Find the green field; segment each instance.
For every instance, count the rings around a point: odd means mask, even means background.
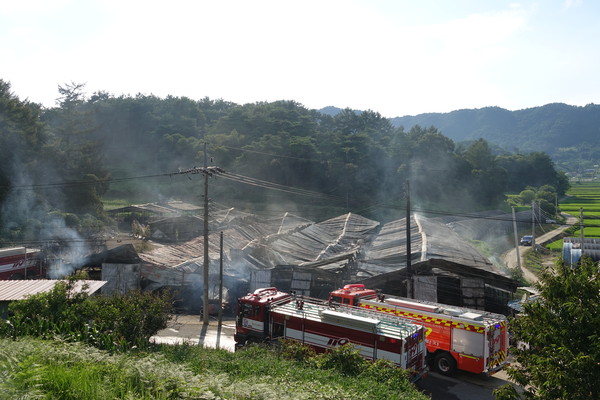
[[[600,237],[600,182],[577,182],[572,184],[565,198],[560,201],[560,211],[579,217],[583,211],[584,233],[586,237]],[[575,232],[574,237],[580,234]]]
[[[567,213],[579,218],[583,210],[584,236],[590,238],[600,238],[600,182],[574,182],[568,192],[566,197],[560,201],[559,205],[561,212]],[[559,240],[548,245],[547,247],[553,250],[561,250],[563,241]],[[580,229],[576,228],[568,236],[577,237],[581,237]]]

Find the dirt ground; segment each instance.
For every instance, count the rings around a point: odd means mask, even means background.
[[[578,222],[577,218],[567,214],[563,214],[566,218],[566,223],[555,229],[536,238],[536,243],[548,243],[553,241],[560,237],[566,229]],[[519,246],[519,252],[521,259],[521,268],[525,280],[533,284],[538,281],[537,276],[527,269],[523,267],[522,256],[525,251],[532,248],[524,246]],[[504,253],[503,258],[506,265],[510,268],[515,268],[518,266],[517,259],[517,250],[516,248]],[[543,264],[544,266],[553,267],[555,260],[555,255],[551,253],[544,257]]]

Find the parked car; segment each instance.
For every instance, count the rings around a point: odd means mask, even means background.
[[[533,236],[531,235],[524,235],[520,240],[520,245],[525,246],[531,246],[533,241]]]

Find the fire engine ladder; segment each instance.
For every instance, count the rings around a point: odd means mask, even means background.
[[[360,307],[348,306],[342,306],[340,307],[336,307],[335,311],[348,313],[353,315],[375,319],[380,320],[381,322],[395,327],[410,324],[423,325],[415,322],[414,321],[403,318],[375,310],[368,309]]]
[[[421,326],[423,325],[414,321],[385,313],[360,307],[350,306],[332,306],[319,299],[309,298],[311,297],[297,296],[292,302],[286,301],[285,304],[275,303],[271,306],[281,307],[317,317],[320,310],[327,309],[349,315],[379,320],[383,328],[391,329],[395,331],[399,328],[404,331],[407,327],[416,325]],[[300,309],[300,301],[302,304]]]

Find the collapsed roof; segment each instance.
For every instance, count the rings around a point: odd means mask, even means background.
[[[406,267],[407,244],[406,239],[406,218],[383,224],[356,214],[349,213],[317,223],[286,213],[278,217],[264,218],[230,209],[218,211],[211,219],[208,250],[211,268],[218,267],[220,256],[220,232],[223,232],[223,261],[225,274],[248,277],[250,271],[273,269],[279,266],[294,266],[332,273],[344,272],[350,279],[371,277],[402,270]],[[488,259],[446,225],[433,219],[415,215],[410,220],[411,244],[411,260],[418,262],[430,259],[443,259],[458,264],[494,273],[499,273]],[[204,252],[203,236],[179,244],[169,245],[153,243],[150,251],[140,254],[147,271],[159,269],[182,275],[179,279],[184,280],[183,275],[202,272]]]

